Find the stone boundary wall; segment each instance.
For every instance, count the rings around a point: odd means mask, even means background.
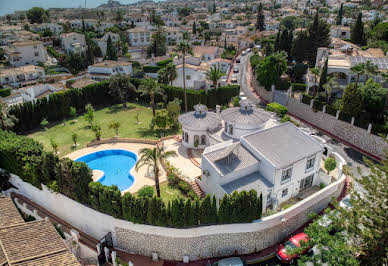
[[[159,142],[167,140],[172,138],[175,136],[166,136],[168,137],[163,137],[157,140],[147,139],[127,138],[113,138],[107,139],[95,140],[87,144],[87,147],[97,146],[98,145],[110,143],[140,143],[154,145],[158,144]]]
[[[52,192],[43,184],[41,190],[23,181],[13,174],[10,181],[15,188],[9,189],[7,193],[15,192],[21,194],[90,236],[99,239],[111,231],[115,247],[131,252],[148,256],[155,252],[163,259],[182,261],[183,256],[188,255],[191,260],[220,256],[239,254],[247,254],[264,249],[277,243],[285,238],[309,220],[308,215],[312,210],[318,212],[327,207],[332,198],[337,198],[342,192],[346,177],[345,176],[302,201],[283,211],[256,221],[254,223],[219,225],[200,227],[188,229],[179,229],[136,224],[107,215],[79,203],[61,194]]]
[[[251,85],[255,90],[258,94],[264,101],[269,103],[273,101],[273,93],[272,91],[268,91],[263,87],[259,86],[255,75],[253,75],[251,79]]]
[[[293,98],[289,97],[288,102],[288,112],[292,115],[305,121],[315,127],[331,134],[347,144],[354,147],[371,156],[376,158],[384,158],[385,156],[384,150],[388,150],[388,145],[384,139],[376,135],[370,133],[366,130],[360,127],[354,126],[349,123],[340,120],[329,114],[314,110],[308,105],[300,102]]]

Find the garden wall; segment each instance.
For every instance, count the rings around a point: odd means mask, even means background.
[[[350,124],[344,121],[339,120],[335,117],[329,114],[314,110],[308,105],[302,103],[295,99],[290,97],[288,100],[288,112],[312,125],[329,133],[355,147],[372,156],[380,158],[386,157],[384,151],[388,149],[388,145],[384,139],[370,133],[364,129]]]
[[[225,255],[246,254],[254,252],[276,244],[309,220],[308,215],[311,211],[319,211],[326,208],[332,198],[337,198],[342,191],[345,180],[345,176],[295,205],[283,211],[252,223],[209,226],[189,229],[177,229],[137,224],[117,219],[89,208],[60,194],[51,192],[43,185],[42,191],[23,181],[13,174],[10,182],[17,188],[9,191],[14,191],[23,195],[82,231],[98,239],[102,238],[107,232],[112,232],[114,244],[118,248],[143,255],[150,256],[154,252],[158,253],[161,258],[173,260],[182,260],[183,256],[188,255],[191,260]]]

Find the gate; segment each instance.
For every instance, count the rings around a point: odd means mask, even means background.
[[[110,255],[108,253],[108,256],[106,258],[105,251],[105,247],[109,248],[113,248],[113,246],[112,235],[110,231],[109,233],[99,240],[100,248],[100,254],[98,254],[98,259],[99,265],[103,265],[107,262],[108,262],[112,263],[112,259]]]
[[[283,92],[284,91],[280,91],[274,90],[273,93],[273,102],[276,102],[284,106],[287,106],[288,104],[288,95],[287,91]]]

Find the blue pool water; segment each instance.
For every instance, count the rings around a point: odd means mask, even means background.
[[[96,170],[100,170],[104,172],[104,176],[98,180],[101,183],[108,186],[113,185],[117,185],[120,191],[127,189],[134,183],[134,178],[129,171],[133,168],[137,161],[137,155],[131,151],[114,149],[115,150],[105,150],[92,153],[88,154],[77,159],[75,161],[81,162],[85,162],[91,169]]]

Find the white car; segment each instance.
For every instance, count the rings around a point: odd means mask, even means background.
[[[238,73],[239,71],[239,67],[237,66],[235,66],[233,70],[234,73]]]
[[[241,56],[245,56],[247,54],[246,51],[243,51],[241,54]]]
[[[241,258],[237,257],[231,257],[233,258],[229,258],[223,259],[212,264],[212,266],[244,266],[244,263]]]

